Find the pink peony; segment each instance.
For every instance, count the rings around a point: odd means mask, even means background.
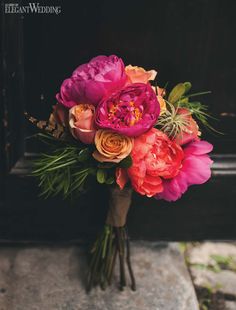
[[[69,78],[64,80],[61,86],[60,91],[56,96],[57,101],[61,104],[67,108],[70,108],[74,106],[79,103],[80,99],[78,88],[78,86],[74,79],[73,78]]]
[[[211,144],[205,141],[193,141],[184,147],[184,157],[181,168],[179,174],[172,179],[168,180],[163,180],[163,184],[164,190],[154,198],[163,199],[169,201],[175,201],[181,197],[188,187],[194,184],[202,184],[206,182],[210,178],[211,174],[210,166],[213,162],[207,154],[212,151],[213,147]]]
[[[114,55],[110,56],[98,56],[94,58],[89,62],[80,66],[74,70],[71,78],[65,80],[62,84],[60,91],[56,96],[58,102],[68,107],[72,107],[76,104],[83,102],[84,103],[92,104],[96,106],[104,96],[111,92],[124,86],[126,82],[127,78],[125,71],[124,64],[121,58]]]
[[[95,122],[98,128],[109,129],[121,134],[132,137],[136,137],[142,134],[152,128],[156,122],[160,112],[160,107],[155,93],[149,84],[135,83],[124,88],[114,93],[110,96],[101,101],[97,108]]]
[[[96,105],[99,103],[102,98],[111,92],[124,86],[126,82],[127,78],[123,61],[115,55],[109,56],[98,56],[92,59],[89,63],[79,66],[73,73],[73,77],[78,85],[78,93],[81,101],[86,103],[90,103]]]
[[[132,166],[128,170],[128,175],[131,181],[132,186],[136,191],[142,195],[146,195],[150,197],[155,195],[163,191],[162,178],[167,179],[172,178],[178,174],[183,158],[183,152],[180,146],[171,140],[162,132],[154,128],[153,128],[134,140],[134,146],[131,155],[133,162]]]

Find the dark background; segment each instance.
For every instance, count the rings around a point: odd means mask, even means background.
[[[235,59],[236,51],[236,20],[235,16],[236,4],[235,0],[197,0],[101,1],[68,1],[40,1],[40,5],[61,5],[61,13],[57,15],[25,14],[4,14],[4,4],[11,1],[1,1],[1,83],[0,164],[0,240],[9,242],[22,241],[74,241],[92,236],[104,221],[107,205],[107,192],[105,188],[97,186],[93,192],[73,203],[59,199],[51,199],[44,201],[38,198],[38,188],[34,180],[28,176],[31,155],[39,150],[38,144],[25,138],[33,134],[35,130],[24,120],[23,111],[25,110],[40,119],[47,119],[62,81],[80,64],[99,54],[115,54],[121,57],[125,63],[158,70],[158,84],[163,87],[167,81],[170,87],[179,82],[192,81],[194,91],[212,90],[212,94],[199,98],[209,106],[210,112],[220,120],[213,125],[225,134],[216,136],[204,131],[204,138],[214,144],[214,154],[213,179],[203,186],[194,186],[176,203],[169,203],[143,198],[135,194],[128,221],[132,237],[145,239],[196,240],[213,238],[222,239],[236,237],[235,219],[236,215],[236,107],[235,99],[236,65]],[[13,2],[27,5],[26,1]]]

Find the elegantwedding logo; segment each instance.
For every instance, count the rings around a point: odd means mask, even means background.
[[[17,3],[5,3],[5,13],[8,14],[55,14],[57,15],[61,13],[61,6],[43,6],[38,3],[32,2],[34,3],[30,3],[27,5],[21,6]]]

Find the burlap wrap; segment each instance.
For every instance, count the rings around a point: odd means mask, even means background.
[[[131,204],[132,194],[132,189],[128,188],[126,188],[122,190],[119,189],[119,187],[112,187],[110,191],[109,209],[108,212],[107,216],[106,223],[115,227],[123,227],[125,224],[128,211]]]

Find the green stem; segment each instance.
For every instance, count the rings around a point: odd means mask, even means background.
[[[112,249],[113,254],[112,258],[110,262],[108,276],[108,283],[110,286],[111,282],[111,281],[113,273],[116,260],[118,250],[117,252],[117,248],[116,245],[113,245],[113,251]]]
[[[132,268],[131,264],[130,255],[130,245],[128,233],[127,228],[125,228],[126,244],[126,251],[127,255],[126,256],[126,260],[127,264],[130,277],[131,281],[131,288],[134,292],[136,289],[136,283]]]
[[[124,262],[124,246],[123,246],[121,238],[122,228],[116,228],[116,237],[118,252],[119,256],[120,270],[120,290],[124,290],[123,289],[126,285],[125,271]]]

